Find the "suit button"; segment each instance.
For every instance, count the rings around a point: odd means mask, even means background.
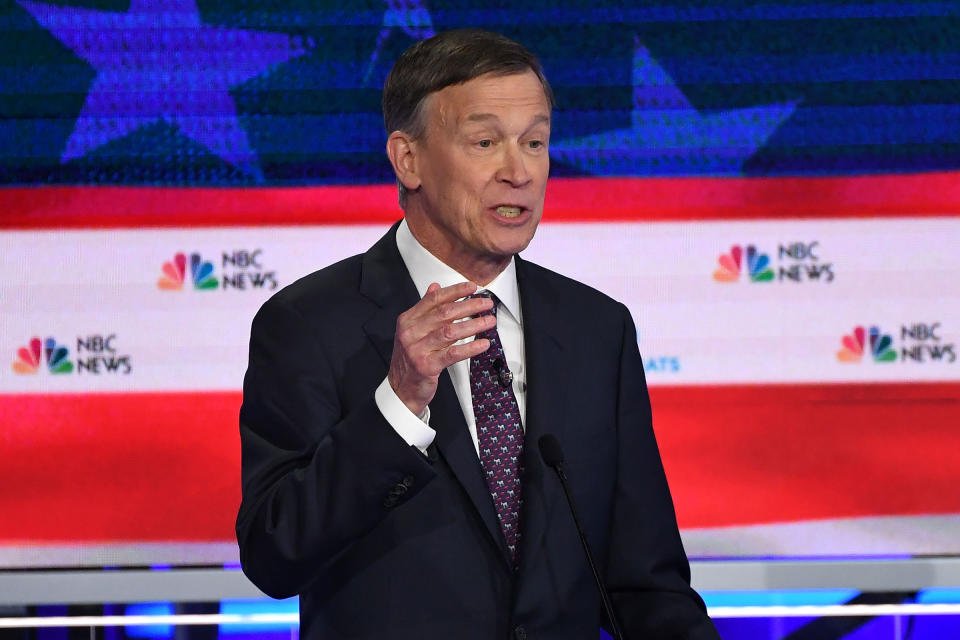
[[[393,508],[397,503],[397,497],[391,494],[386,497],[383,502],[383,506],[387,508]]]
[[[414,484],[414,478],[412,475],[408,475],[403,478],[402,483],[406,488],[411,488]]]
[[[515,640],[527,640],[528,636],[526,631],[523,625],[517,625],[514,630],[514,636]]]
[[[408,491],[408,487],[401,483],[396,484],[391,491],[391,494],[398,496],[398,497],[404,495]]]

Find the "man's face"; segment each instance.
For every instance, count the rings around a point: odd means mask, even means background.
[[[407,214],[408,223],[424,246],[447,264],[469,276],[473,265],[500,263],[524,249],[530,243],[542,215],[549,164],[550,111],[543,87],[533,71],[505,76],[484,75],[462,84],[447,87],[429,96],[424,104],[425,136],[414,142],[416,173],[420,190],[410,198]]]

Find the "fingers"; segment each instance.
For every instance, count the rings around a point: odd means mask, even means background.
[[[453,314],[458,320],[436,320],[430,323],[424,318],[409,324],[399,320],[396,337],[397,343],[402,347],[404,352],[415,358],[419,356],[434,363],[431,369],[437,366],[437,362],[446,363],[439,366],[440,371],[450,364],[484,351],[486,347],[450,360],[447,356],[446,352],[462,340],[475,336],[496,326],[496,317],[491,314],[460,320],[460,311]],[[453,354],[466,353],[463,349],[453,349]]]
[[[451,322],[440,326],[425,336],[423,342],[427,349],[434,350],[446,348],[463,339],[471,337],[496,326],[496,319],[492,314],[486,315],[459,322]]]
[[[490,347],[490,340],[481,338],[460,344],[461,340],[477,335],[494,327],[497,319],[491,314],[478,315],[493,308],[493,300],[487,297],[463,299],[477,290],[477,285],[470,281],[444,287],[432,282],[421,300],[398,317],[394,346],[388,377],[396,394],[413,413],[418,414],[432,400],[440,373],[450,365],[482,353]]]
[[[490,347],[490,341],[485,338],[479,338],[466,343],[452,345],[447,348],[431,351],[426,358],[426,368],[430,369],[438,375],[445,369],[455,363],[463,360],[467,360],[484,352]]]
[[[412,309],[417,309],[424,313],[441,305],[452,302],[465,297],[473,293],[477,290],[477,284],[470,282],[462,282],[446,287],[441,287],[436,283],[432,283],[423,297]]]
[[[424,297],[430,304],[435,305],[454,301],[467,296],[476,292],[478,287],[475,283],[468,281],[467,281],[441,288],[437,283],[432,283]],[[436,289],[432,289],[434,285],[438,285]],[[432,296],[433,300],[429,300]]]
[[[412,320],[439,310],[443,310],[442,314],[446,320],[457,319],[474,315],[492,306],[492,301],[486,298],[472,298],[468,300],[457,301],[476,292],[478,286],[472,282],[464,282],[441,288],[437,283],[432,283],[421,300],[409,310]],[[454,317],[456,312],[463,312],[463,315]]]
[[[444,368],[462,360],[468,359],[481,354],[489,349],[490,345],[490,340],[483,338],[479,338],[464,344],[450,346],[445,352],[446,356],[445,359],[447,363]]]
[[[442,326],[475,316],[494,307],[491,298],[484,297],[460,299],[476,291],[476,284],[465,282],[442,288],[435,283],[431,284],[423,298],[415,305],[399,316],[397,328],[405,343],[410,343],[420,341]],[[451,342],[466,336],[462,335]]]
[[[443,325],[420,341],[419,346],[423,349],[427,359],[437,373],[457,362],[471,358],[484,352],[490,347],[490,340],[478,335],[494,327],[496,323],[496,318],[490,314],[460,322]],[[459,341],[473,336],[478,336],[475,340],[463,343]]]

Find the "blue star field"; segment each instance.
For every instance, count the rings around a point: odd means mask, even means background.
[[[386,136],[379,107],[381,85],[393,61],[410,43],[444,29],[468,26],[488,27],[520,40],[540,56],[557,98],[551,146],[553,176],[659,176],[836,175],[944,170],[960,168],[960,16],[955,3],[938,2],[865,4],[709,3],[692,9],[685,3],[647,3],[641,8],[625,8],[618,3],[532,2],[519,7],[490,8],[487,3],[369,0],[348,11],[336,3],[179,0],[93,0],[51,3],[38,0],[18,0],[0,9],[0,184],[312,185],[385,183],[393,179],[383,151]]]

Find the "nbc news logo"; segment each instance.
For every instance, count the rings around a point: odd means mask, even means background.
[[[221,272],[219,280],[215,272],[214,264],[199,253],[191,253],[189,257],[189,277],[193,289],[204,291],[219,289],[254,290],[275,290],[279,283],[275,272],[265,269],[262,262],[263,250],[255,249],[251,251],[246,250],[222,251]],[[157,283],[158,289],[166,291],[182,291],[187,284],[187,254],[178,251],[171,260],[165,261],[162,266],[162,274]]]
[[[742,271],[746,271],[749,281],[755,283],[778,282],[802,282],[813,281],[832,282],[835,276],[832,263],[820,261],[818,241],[811,242],[795,242],[778,245],[776,269],[771,260],[770,255],[759,250],[752,244],[747,245],[745,249],[740,245],[733,245],[728,253],[721,254],[718,258],[718,267],[713,273],[713,280],[723,283],[732,283],[740,280]]]
[[[956,344],[946,342],[941,338],[942,326],[940,322],[918,322],[901,326],[900,337],[901,345],[898,353],[893,342],[893,336],[884,332],[876,324],[867,329],[863,326],[856,326],[851,333],[843,336],[841,340],[841,348],[836,354],[836,360],[845,363],[859,363],[866,357],[877,363],[896,362],[931,363],[940,362],[949,364],[956,361]]]

